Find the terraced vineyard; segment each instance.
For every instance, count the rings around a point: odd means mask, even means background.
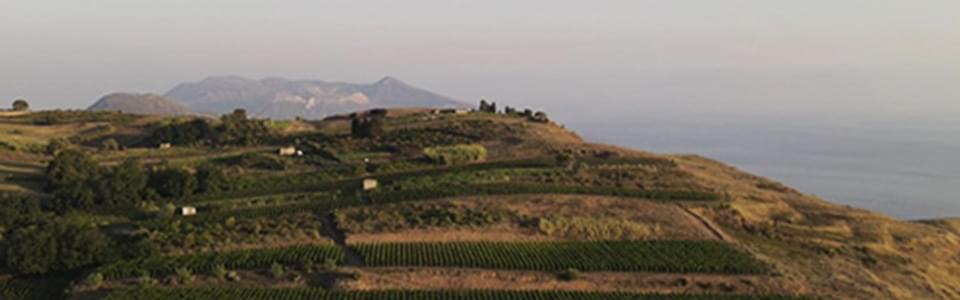
[[[722,242],[710,241],[615,241],[601,242],[579,241],[558,242],[461,242],[439,243],[391,243],[361,244],[353,246],[369,266],[418,266],[457,267],[556,271],[572,268],[584,271],[608,271],[714,273],[737,274],[766,272],[767,268],[758,261]]]
[[[708,299],[721,300],[799,300],[808,298],[796,296],[770,295],[672,295],[584,292],[530,291],[387,291],[365,292],[336,292],[319,289],[271,289],[217,288],[215,289],[135,289],[115,291],[103,299],[113,300],[137,299],[141,300],[180,299],[211,300],[231,300],[235,299],[264,300],[282,299],[289,300],[480,300],[646,300],[704,300]]]
[[[374,111],[324,120],[292,120],[298,131],[272,131],[260,120],[234,112],[217,120],[75,113],[42,113],[74,131],[43,138],[49,147],[28,153],[6,153],[9,161],[29,160],[42,184],[8,181],[10,186],[36,194],[0,202],[0,282],[0,300],[56,298],[83,299],[371,299],[418,300],[531,299],[608,300],[635,299],[806,299],[792,296],[773,296],[799,290],[778,276],[780,270],[751,256],[725,235],[717,217],[739,218],[728,210],[741,195],[724,190],[728,186],[698,177],[702,169],[679,158],[586,143],[573,133],[529,114],[476,112],[449,115],[427,110],[412,110],[408,116],[377,110],[384,129],[363,133]],[[112,130],[86,132],[91,119]],[[182,141],[152,140],[168,132]],[[64,279],[54,288],[44,288],[49,279]],[[57,141],[83,134],[85,142]],[[156,149],[172,141],[174,149]]]
[[[174,274],[177,268],[184,268],[197,273],[208,273],[216,267],[221,265],[229,269],[255,269],[268,267],[275,263],[287,265],[300,265],[307,262],[320,263],[329,260],[340,262],[345,258],[341,248],[331,245],[312,245],[282,248],[249,250],[192,255],[157,257],[118,262],[103,266],[95,271],[107,278],[119,278],[139,276],[144,272],[153,276],[158,276]]]

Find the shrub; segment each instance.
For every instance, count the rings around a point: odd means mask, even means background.
[[[219,264],[215,266],[214,267],[211,272],[213,276],[220,280],[225,280],[228,273],[228,271],[226,268],[223,264]]]
[[[94,273],[89,275],[88,275],[84,281],[85,284],[93,288],[94,289],[98,289],[102,286],[104,279],[104,277],[102,273]]]
[[[151,276],[150,272],[146,271],[141,271],[141,273],[138,279],[138,283],[142,286],[153,286],[155,285],[159,282]]]
[[[183,284],[192,282],[194,278],[192,271],[189,269],[184,267],[180,267],[175,269],[175,274],[177,279],[179,283]]]
[[[285,272],[285,270],[284,266],[278,263],[273,263],[270,268],[270,272],[272,276],[276,279],[280,279],[284,276]]]
[[[328,272],[332,272],[336,270],[338,265],[337,260],[327,258],[329,259],[324,260],[322,267],[324,271]]]
[[[569,268],[558,274],[558,279],[562,280],[563,281],[571,281],[579,279],[580,275],[580,271],[574,268]]]

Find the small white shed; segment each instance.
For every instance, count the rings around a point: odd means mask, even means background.
[[[192,216],[197,214],[197,211],[196,207],[188,206],[184,206],[179,209],[178,208],[178,213],[182,216]]]
[[[362,187],[364,191],[375,190],[378,186],[378,181],[375,179],[368,178],[363,180]]]

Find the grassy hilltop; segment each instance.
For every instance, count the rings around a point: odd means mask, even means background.
[[[217,118],[134,115],[113,112],[45,111],[0,115],[0,299],[739,299],[960,299],[960,231],[953,220],[906,222],[863,210],[834,205],[774,182],[699,156],[656,154],[587,142],[539,113],[509,109],[502,113],[486,103],[477,111],[410,109],[372,110],[318,120],[273,121],[248,118],[243,110]]]

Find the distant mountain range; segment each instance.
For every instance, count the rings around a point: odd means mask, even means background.
[[[120,111],[128,113],[143,114],[174,115],[183,115],[192,113],[190,108],[185,105],[176,102],[156,94],[113,93],[104,96],[88,108],[88,110],[95,111]]]
[[[243,107],[250,115],[263,118],[290,119],[295,117],[314,118],[380,107],[467,107],[467,103],[409,85],[393,77],[386,77],[372,84],[360,84],[311,80],[291,80],[280,78],[270,78],[256,80],[233,76],[209,77],[201,81],[181,83],[162,96],[150,94],[113,94],[106,96],[88,109],[95,110],[120,110],[127,112],[150,114],[181,114],[193,112],[198,113],[223,114]]]

